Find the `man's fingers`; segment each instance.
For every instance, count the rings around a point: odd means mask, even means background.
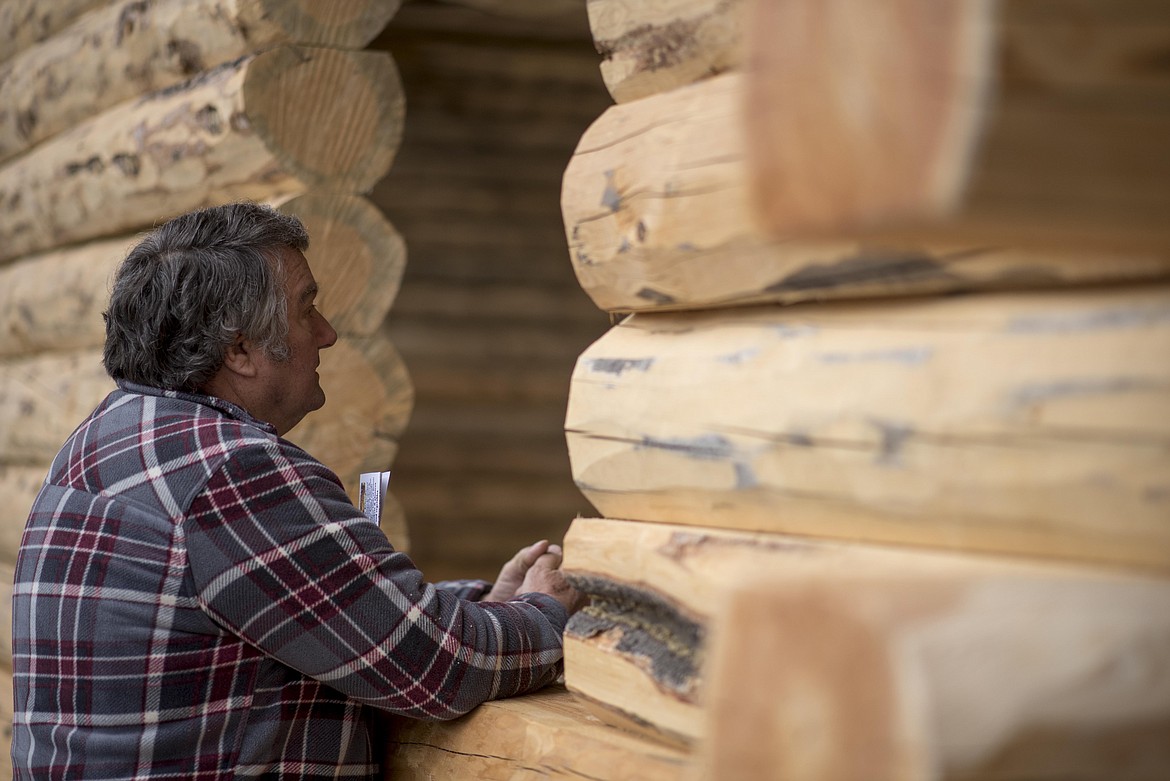
[[[552,547],[560,547],[558,546],[550,546],[549,540],[541,540],[521,550],[519,554],[520,561],[526,569],[530,567],[543,555]]]

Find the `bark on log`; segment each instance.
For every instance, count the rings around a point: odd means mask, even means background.
[[[372,40],[398,9],[398,1],[357,0],[343,3],[326,0],[120,0],[81,17],[57,34],[0,65],[0,161],[10,157],[85,120],[118,103],[171,86],[224,63],[282,43],[300,43],[360,49]]]
[[[375,332],[384,320],[397,295],[405,268],[407,251],[403,238],[377,207],[362,196],[314,191],[281,203],[278,209],[301,219],[310,235],[310,249],[305,253],[321,289],[317,306],[341,335],[367,336]]]
[[[0,41],[8,41],[7,45],[0,49],[0,62],[7,60],[32,45],[47,38],[75,21],[84,13],[103,4],[107,0],[55,0],[51,3],[40,0],[6,0],[0,7]]]
[[[1165,286],[794,307],[759,307],[710,313],[633,315],[585,351],[574,370],[565,425],[574,479],[590,501],[606,516],[1091,560],[1170,571],[1170,289]]]
[[[122,237],[28,257],[0,269],[0,359],[53,350],[68,350],[102,345],[105,337],[103,315],[114,273],[134,241],[134,237]]]
[[[746,102],[749,157],[756,198],[774,236],[849,232],[876,239],[903,234],[934,241],[955,240],[1026,245],[1170,248],[1170,117],[1162,109],[1170,96],[1164,52],[1170,40],[1165,7],[1158,3],[1052,2],[1048,0],[896,0],[867,4],[862,12],[849,0],[758,0],[749,19],[751,76]]]
[[[867,675],[880,660],[863,644],[835,634],[832,622],[773,627],[766,599],[783,588],[860,577],[872,582],[905,584],[905,608],[914,607],[913,595],[929,597],[971,585],[988,584],[998,590],[995,605],[1004,614],[1012,614],[1011,598],[1018,595],[1020,611],[981,635],[968,632],[972,618],[957,608],[951,615],[960,637],[970,641],[955,652],[998,654],[1033,642],[1044,651],[1033,657],[1017,655],[1019,690],[1010,695],[980,680],[963,705],[975,704],[991,719],[998,704],[1006,707],[1004,727],[1021,726],[1022,699],[1037,711],[1063,700],[1084,708],[1083,719],[1144,716],[1150,712],[1151,699],[1134,699],[1130,711],[1124,703],[1134,686],[1149,684],[1153,702],[1170,708],[1170,669],[1165,666],[1166,620],[1164,607],[1170,588],[1165,580],[1114,575],[1107,571],[1013,558],[965,555],[653,523],[578,518],[566,534],[564,570],[574,584],[591,595],[591,605],[571,618],[565,637],[565,682],[607,723],[627,726],[680,746],[712,738],[711,718],[729,718],[731,703],[715,688],[720,684],[742,694],[752,687],[768,688],[771,677],[797,680],[803,670],[794,658],[781,674],[776,660],[785,657],[751,645],[759,632],[822,649],[835,647],[842,658],[860,661],[854,674],[837,668],[824,674],[831,693],[842,697],[840,715],[865,712],[876,692],[866,689]],[[744,673],[751,664],[753,671],[734,684],[711,672],[712,642],[737,646]],[[751,592],[761,601],[743,622],[728,623],[727,594],[767,576],[773,580]],[[1109,638],[1113,620],[1132,630],[1111,644],[1081,647],[1075,641],[1096,631]],[[1062,595],[1047,618],[1028,601],[1038,593]],[[963,680],[940,681],[936,675],[925,692],[962,693]],[[798,691],[760,699],[774,709],[799,702]],[[780,738],[745,725],[763,722],[750,717],[735,724],[766,743]],[[1077,605],[1084,605],[1085,623],[1064,636]],[[1083,673],[1107,669],[1119,672],[1100,675],[1096,691]],[[811,734],[835,734],[843,725],[818,725]],[[1126,669],[1148,671],[1127,679]],[[739,777],[717,773],[702,778]]]
[[[1030,778],[1151,780],[1170,776],[1170,585],[1164,581],[1095,583],[1067,577],[982,579],[944,575],[926,582],[860,575],[800,582],[761,581],[736,589],[714,631],[701,777],[753,781],[987,779]]]
[[[462,781],[469,779],[523,781],[590,778],[599,781],[677,781],[691,764],[688,755],[603,724],[588,714],[578,699],[561,687],[552,687],[526,696],[484,703],[468,716],[449,722],[394,720],[388,738],[387,777],[407,781]]]
[[[0,261],[68,243],[125,232],[195,208],[234,199],[279,200],[318,187],[361,192],[372,186],[389,168],[401,136],[404,98],[394,64],[387,53],[284,46],[204,73],[192,81],[115,108],[39,146],[0,169]]]
[[[75,351],[37,356],[0,363],[0,464],[47,464],[76,427],[115,386],[101,365],[101,350],[85,349]]]
[[[307,417],[286,436],[333,470],[342,480],[351,499],[356,498],[360,473],[370,471],[384,471],[390,468],[398,449],[398,442],[407,424],[413,404],[413,389],[405,365],[391,341],[380,334],[372,337],[340,340],[335,346],[322,352],[319,374],[328,400],[325,407]]]
[[[701,308],[770,301],[787,303],[840,297],[881,296],[989,288],[1032,287],[1170,276],[1170,254],[1166,247],[1104,251],[1076,245],[1060,249],[1015,249],[988,236],[967,236],[961,241],[945,235],[803,238],[797,225],[780,237],[770,234],[752,204],[744,109],[749,83],[743,74],[731,73],[663,94],[611,107],[584,133],[564,175],[561,204],[571,257],[580,284],[600,308],[612,311]],[[867,202],[884,203],[883,196],[875,191]],[[776,173],[778,180],[793,181],[793,176]],[[805,182],[808,192],[817,192],[813,182]]]
[[[587,8],[591,29],[597,50],[604,57],[600,67],[604,82],[615,101],[622,103],[674,89],[743,66],[745,0],[643,0],[635,4],[626,0],[589,0]]]

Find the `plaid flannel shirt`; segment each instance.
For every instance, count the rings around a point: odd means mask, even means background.
[[[484,701],[534,690],[559,674],[565,610],[547,594],[526,594],[506,603],[475,603],[487,590],[482,582],[432,585],[349,500],[333,472],[236,406],[217,399],[122,384],[80,426],[59,453],[29,517],[18,560],[13,607],[15,694],[13,757],[17,779],[265,779],[380,778],[380,748],[371,731],[378,710],[424,719],[453,719]]]

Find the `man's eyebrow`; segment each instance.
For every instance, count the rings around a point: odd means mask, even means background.
[[[319,286],[314,282],[307,287],[301,296],[301,301],[304,302],[310,301],[316,297],[319,292]]]

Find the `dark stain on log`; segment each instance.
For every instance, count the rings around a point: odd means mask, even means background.
[[[1015,334],[1071,334],[1096,331],[1153,327],[1165,323],[1170,323],[1170,304],[1148,307],[1130,307],[1054,314],[1026,315],[1012,319],[1006,326],[1006,331]]]
[[[615,648],[620,653],[649,661],[651,675],[660,684],[681,695],[689,695],[693,689],[701,667],[705,630],[698,622],[683,614],[674,603],[654,592],[597,576],[567,573],[567,577],[575,588],[589,595],[592,604],[572,616],[566,628],[566,633],[582,639],[589,639],[608,632],[620,634]]]
[[[620,208],[622,201],[621,195],[614,182],[614,170],[608,170],[604,172],[606,180],[606,185],[601,198],[601,204],[607,208],[612,212],[617,212]]]
[[[112,156],[112,163],[127,176],[136,177],[140,171],[140,160],[137,154],[119,153]]]
[[[696,19],[680,20],[661,25],[641,25],[612,40],[595,40],[595,48],[602,57],[609,60],[619,53],[637,55],[637,69],[651,72],[675,66],[693,58],[692,52],[696,49],[696,41],[701,40],[698,31],[710,19],[728,18],[735,0],[723,0],[707,14]],[[713,75],[721,71],[712,67],[708,70]]]
[[[801,269],[766,287],[765,292],[774,293],[795,290],[827,289],[847,286],[887,282],[943,280],[953,283],[956,279],[939,260],[923,253],[911,252],[893,255],[863,252],[857,256],[826,264],[814,264]]]
[[[28,109],[17,112],[16,119],[16,127],[20,136],[25,139],[29,138],[32,134],[38,122],[38,115],[35,107],[29,107]]]
[[[627,371],[647,371],[653,366],[654,358],[627,359],[623,358],[597,358],[588,360],[591,371],[619,376]]]
[[[637,239],[640,243],[645,241],[648,231],[645,224],[642,220],[638,220],[636,227],[636,235]]]
[[[738,452],[732,442],[725,437],[715,434],[705,434],[696,437],[686,438],[662,439],[647,436],[642,438],[636,448],[649,448],[674,452],[694,459],[722,461],[734,460]]]
[[[67,163],[65,167],[65,173],[69,176],[74,176],[84,171],[91,173],[98,174],[104,171],[105,167],[100,158],[95,155],[83,162],[75,162]]]
[[[726,536],[715,536],[699,532],[673,532],[665,544],[658,547],[656,553],[687,568],[686,559],[691,556],[700,554],[706,547],[746,547],[755,550],[797,555],[807,555],[816,553],[818,548],[807,543],[781,540],[771,536],[750,537],[742,535]]]
[[[1149,392],[1163,394],[1170,392],[1170,383],[1143,377],[1115,377],[1113,378],[1076,378],[1044,383],[1029,384],[1016,389],[1012,395],[1012,402],[1017,406],[1029,406],[1067,398]]]
[[[190,90],[203,84],[209,83],[220,77],[225,72],[239,69],[242,63],[252,58],[254,54],[247,54],[233,60],[203,71],[188,80],[169,86],[151,93],[145,100],[152,100],[165,99],[175,94]]]
[[[180,70],[184,76],[191,76],[206,70],[202,57],[201,51],[198,45],[192,41],[183,39],[173,39],[167,43],[167,52],[170,57],[177,58]]]
[[[880,464],[894,466],[901,465],[901,454],[905,444],[914,434],[913,428],[904,424],[876,419],[869,422],[878,429],[880,436],[880,442],[876,461]]]
[[[225,128],[223,120],[218,110],[214,105],[208,104],[195,113],[194,119],[197,125],[212,135],[219,135],[223,133]]]
[[[115,45],[120,46],[125,36],[133,34],[137,28],[139,21],[147,15],[151,3],[144,0],[133,2],[126,5],[120,14],[117,23],[115,35]]]
[[[643,287],[635,294],[637,298],[648,301],[657,305],[670,305],[676,303],[676,299],[674,297],[648,287]]]

